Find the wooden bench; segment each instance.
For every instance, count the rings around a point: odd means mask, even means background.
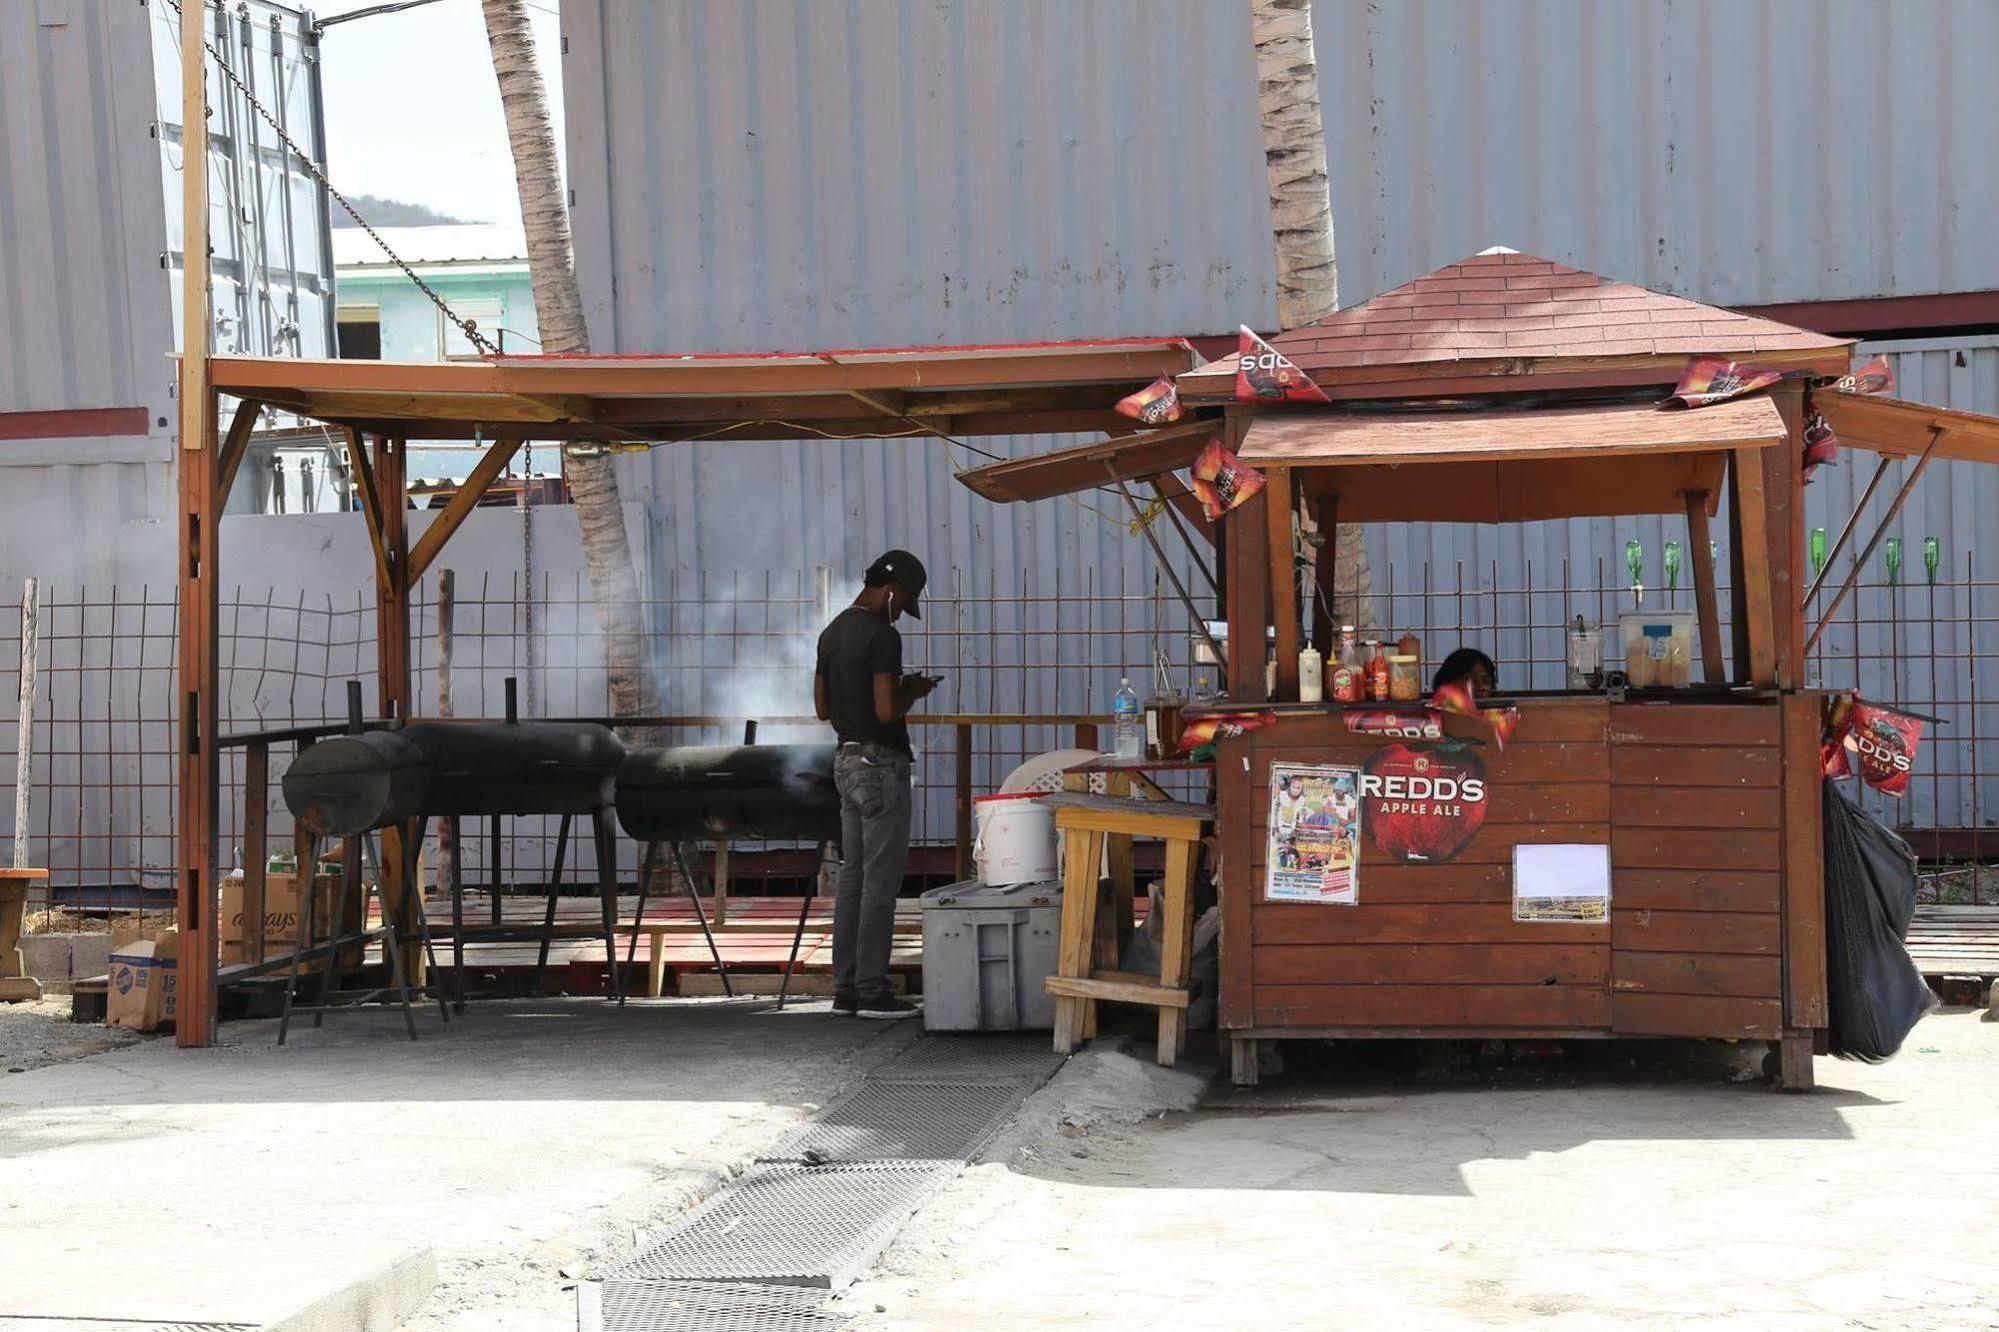
[[[1976,977],[1988,983],[1999,977],[1999,906],[1917,904],[1906,941],[1910,955],[1926,978],[1949,976]]]
[[[27,889],[31,882],[46,879],[48,871],[38,868],[0,868],[0,1002],[25,1002],[41,999],[42,987],[36,979],[26,975],[19,945],[25,926]]]

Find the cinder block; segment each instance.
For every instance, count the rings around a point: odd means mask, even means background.
[[[20,941],[20,952],[25,974],[42,982],[46,987],[52,984],[67,985],[71,977],[71,936],[65,934],[24,935]]]
[[[104,975],[108,972],[112,936],[106,933],[71,934],[70,979],[80,980]]]

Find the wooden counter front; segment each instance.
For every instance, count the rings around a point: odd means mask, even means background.
[[[1394,739],[1355,735],[1335,716],[1291,717],[1224,745],[1218,767],[1224,870],[1220,1024],[1239,1036],[1364,1036],[1651,1035],[1776,1038],[1788,1028],[1823,1024],[1822,906],[1817,871],[1818,804],[1815,765],[1807,800],[1785,790],[1786,716],[1811,717],[1814,765],[1816,698],[1803,696],[1780,703],[1611,703],[1596,697],[1531,700],[1510,745],[1480,747],[1487,785],[1487,820],[1456,857],[1442,864],[1398,864],[1384,858],[1363,826],[1356,906],[1264,902],[1270,769],[1277,762],[1359,765]],[[1605,844],[1611,849],[1611,907],[1609,923],[1514,922],[1512,891],[1514,847],[1533,843]],[[1809,884],[1786,913],[1786,807],[1801,845],[1810,845]],[[1792,1020],[1785,1014],[1787,926],[1799,943]]]

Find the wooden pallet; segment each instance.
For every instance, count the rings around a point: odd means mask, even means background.
[[[1918,904],[1906,940],[1908,950],[1925,977],[1974,976],[1984,980],[1999,978],[1999,906],[1955,906]]]

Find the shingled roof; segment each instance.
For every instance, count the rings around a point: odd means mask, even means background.
[[[1361,368],[1491,360],[1647,357],[1704,354],[1752,357],[1760,353],[1808,353],[1847,346],[1843,340],[1613,280],[1527,254],[1495,248],[1440,269],[1317,322],[1288,331],[1270,341],[1305,371],[1324,382]],[[1235,357],[1229,357],[1182,378],[1205,388],[1220,374],[1234,375]]]

